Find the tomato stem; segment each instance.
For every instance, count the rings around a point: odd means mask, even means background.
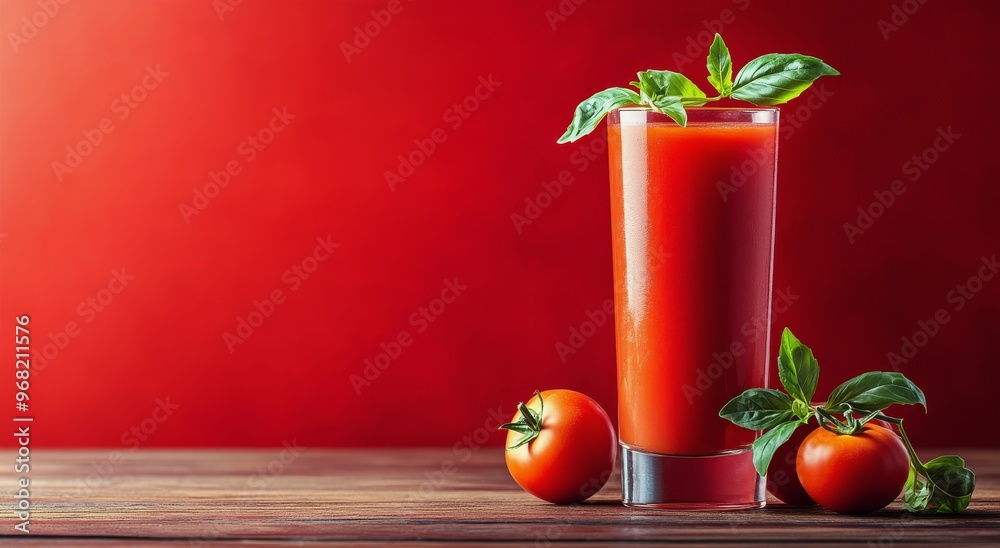
[[[525,422],[529,428],[536,431],[540,430],[540,425],[533,415],[531,410],[522,402],[519,402],[518,408]]]
[[[855,409],[849,406],[841,412],[844,416],[844,421],[838,420],[831,411],[820,406],[816,406],[815,411],[820,425],[830,432],[840,435],[855,435],[863,431],[863,426],[868,422],[874,418],[877,412],[871,413],[864,410]],[[861,419],[856,418],[854,415],[855,411],[865,414]]]
[[[911,467],[919,474],[930,480],[926,470],[916,453],[906,434],[902,424],[903,419],[892,417],[880,413],[875,417],[881,420],[894,424],[898,428],[900,437],[909,455]]]
[[[528,407],[522,402],[518,402],[518,410],[520,414],[520,418],[514,422],[501,425],[499,429],[505,429],[520,433],[523,437],[513,445],[507,448],[507,450],[512,450],[522,446],[535,439],[541,431],[542,425],[542,413],[544,409],[544,401],[541,396],[540,391],[536,390],[534,395],[538,397],[539,403],[539,410],[537,413]]]
[[[852,428],[832,415],[831,413],[822,407],[817,407],[815,408],[819,424],[825,429],[833,433],[842,435],[845,434],[852,434]],[[827,425],[832,423],[833,427]]]

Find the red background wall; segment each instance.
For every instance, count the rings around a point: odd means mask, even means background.
[[[999,252],[994,110],[985,103],[996,86],[996,8],[985,2],[926,2],[894,31],[878,24],[916,1],[788,4],[758,0],[614,3],[602,2],[402,2],[374,37],[346,59],[343,48],[388,2],[242,2],[220,16],[212,1],[70,2],[49,18],[38,15],[45,2],[5,0],[0,4],[0,235],[0,317],[12,332],[14,315],[30,313],[36,355],[31,397],[37,444],[78,446],[255,445],[479,445],[497,413],[507,416],[536,388],[574,387],[615,410],[613,327],[606,323],[563,361],[556,348],[612,295],[606,156],[598,135],[569,146],[555,145],[578,101],[601,88],[626,84],[639,69],[680,68],[706,89],[703,40],[720,27],[739,66],[764,52],[800,51],[824,58],[844,75],[821,80],[825,102],[799,100],[782,110],[775,287],[793,294],[791,307],[777,314],[774,339],[786,324],[814,349],[823,368],[820,393],[861,371],[891,368],[886,358],[941,308],[949,318],[900,369],[927,392],[931,414],[904,413],[918,445],[994,445],[997,440],[958,416],[986,411],[996,386],[995,351],[1000,281],[988,281],[959,309],[948,293],[977,274],[981,259]],[[906,190],[852,243],[843,229],[898,178]],[[232,353],[224,337],[278,289],[282,300]],[[530,224],[517,228],[511,220],[566,170],[573,179]],[[61,181],[52,167],[106,118],[101,141]],[[359,391],[350,380],[402,333],[409,345]],[[425,140],[441,142],[392,192],[384,177]],[[270,123],[275,107],[293,116],[252,159],[243,142]],[[934,144],[939,129],[961,135],[923,171],[905,164]],[[448,279],[465,287],[424,325],[419,311],[440,296]],[[206,185],[229,164],[240,170],[217,195]],[[324,261],[303,262],[326,237],[339,245]],[[465,119],[452,109],[492,78],[492,91],[482,86]],[[3,381],[0,408],[13,414],[13,382]],[[129,108],[120,99],[145,82]],[[180,206],[205,206],[186,220]],[[315,269],[307,278],[289,270],[297,265]],[[115,270],[131,278],[125,287],[113,280]],[[45,22],[31,32],[22,17]],[[214,197],[195,204],[196,188]],[[133,426],[148,429],[140,438],[128,436]]]

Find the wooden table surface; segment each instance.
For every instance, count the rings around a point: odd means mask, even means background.
[[[3,499],[1,546],[60,546],[151,545],[160,546],[300,545],[321,542],[405,546],[444,541],[495,546],[501,542],[533,547],[586,541],[589,546],[621,543],[786,544],[790,543],[861,544],[876,546],[979,543],[1000,544],[1000,450],[928,451],[927,457],[952,451],[964,456],[977,476],[977,488],[969,509],[959,516],[918,518],[903,512],[900,502],[868,516],[840,516],[818,508],[794,509],[772,500],[764,510],[717,512],[669,512],[628,509],[619,504],[619,480],[616,476],[600,493],[582,505],[557,506],[538,501],[519,489],[507,473],[500,448],[455,453],[451,449],[349,450],[282,448],[245,450],[149,450],[115,453],[110,450],[35,450],[31,452],[30,491],[31,511],[30,534],[15,532],[11,509],[18,476],[10,465],[3,465],[0,482]],[[4,462],[14,462],[14,454],[3,452]]]

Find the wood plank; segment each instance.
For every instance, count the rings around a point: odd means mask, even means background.
[[[232,450],[141,450],[123,454],[123,461],[113,465],[110,451],[37,450],[32,452],[32,539],[6,537],[0,541],[41,542],[40,535],[85,539],[128,538],[184,539],[187,546],[239,539],[420,543],[439,539],[545,545],[552,542],[593,541],[739,543],[760,542],[889,543],[1000,542],[1000,450],[929,451],[928,456],[955,451],[967,459],[979,482],[968,512],[954,517],[914,518],[903,511],[900,502],[868,516],[840,516],[818,508],[797,510],[773,501],[763,510],[724,512],[665,512],[630,509],[620,506],[617,477],[588,503],[564,507],[542,503],[519,489],[505,470],[501,449],[484,449],[472,454],[456,454],[447,449],[365,450],[301,449],[298,455],[276,449]],[[0,476],[0,488],[12,492],[17,479],[8,465]],[[4,517],[2,535],[13,534],[13,521]],[[14,459],[9,451],[0,458]]]

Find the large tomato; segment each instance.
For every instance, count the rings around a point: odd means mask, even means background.
[[[816,504],[803,487],[798,477],[796,466],[798,451],[802,442],[812,431],[813,426],[801,425],[795,431],[790,439],[783,444],[776,450],[768,468],[767,481],[767,488],[768,492],[786,504],[793,506],[812,506]],[[893,430],[892,424],[879,420],[875,420],[871,423]],[[824,405],[825,403],[813,405]]]
[[[816,429],[804,439],[797,454],[796,469],[800,481],[808,495],[824,508],[840,513],[866,513],[881,509],[893,501],[900,493],[908,476],[909,466],[908,454],[902,442],[892,431],[872,423],[864,424],[861,432],[851,435],[836,434],[821,427]]]
[[[522,404],[510,423],[501,427],[509,430],[507,438],[506,464],[514,480],[523,488],[536,497],[556,504],[566,504],[583,501],[601,489],[611,475],[617,452],[617,441],[611,421],[603,409],[593,399],[572,390],[557,389],[537,393],[526,404]]]

